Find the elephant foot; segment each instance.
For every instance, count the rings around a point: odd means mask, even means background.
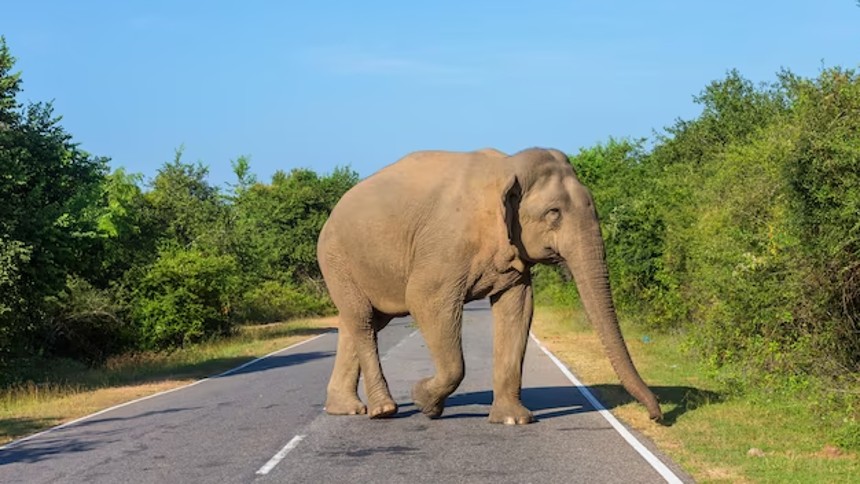
[[[354,395],[343,397],[330,394],[327,399],[325,405],[325,411],[331,415],[359,415],[367,413],[367,409],[363,402]]]
[[[431,378],[425,378],[415,384],[412,392],[413,402],[417,408],[429,418],[437,418],[442,415],[444,408],[444,399],[433,395],[426,389],[426,384]]]
[[[369,417],[375,419],[388,417],[395,414],[398,409],[397,404],[391,399],[389,398],[378,403],[372,403],[369,407]]]
[[[489,422],[494,423],[501,423],[507,425],[521,425],[528,424],[534,421],[532,413],[518,401],[512,401],[502,402],[494,401],[491,408],[489,416]]]

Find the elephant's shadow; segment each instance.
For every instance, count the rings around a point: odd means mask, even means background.
[[[712,404],[718,404],[724,401],[724,396],[718,392],[686,386],[649,386],[664,409],[664,415],[661,423],[666,426],[670,426],[677,422],[679,417],[700,407]],[[620,384],[599,384],[588,387],[606,408],[611,409],[636,401]]]
[[[579,413],[596,411],[576,386],[557,386],[555,387],[528,387],[522,389],[521,397],[523,402],[535,415],[538,421]],[[720,402],[724,399],[719,393],[687,386],[649,386],[665,409],[662,425],[672,426],[680,416],[701,406]],[[492,391],[483,391],[456,393],[446,400],[444,418],[487,417],[493,397]],[[599,384],[587,387],[606,409],[612,409],[636,401],[620,384]],[[397,415],[403,417],[418,413],[414,407]],[[461,407],[472,407],[467,409]],[[473,407],[484,407],[479,409]]]

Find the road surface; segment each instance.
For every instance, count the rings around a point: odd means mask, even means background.
[[[0,483],[62,482],[113,483],[122,482],[183,483],[285,482],[478,483],[666,482],[677,478],[690,483],[690,478],[639,435],[645,458],[585,398],[534,340],[530,341],[525,363],[523,400],[539,421],[527,426],[492,425],[486,419],[492,398],[492,327],[489,305],[484,301],[468,305],[464,314],[464,344],[467,375],[457,392],[449,398],[442,419],[428,420],[411,404],[410,389],[418,378],[432,374],[432,364],[422,338],[408,318],[396,319],[380,335],[380,353],[392,393],[401,408],[395,418],[373,421],[364,416],[333,417],[323,413],[325,387],[333,362],[337,334],[331,332],[226,374],[187,387],[104,412],[68,426],[13,443],[0,450]]]

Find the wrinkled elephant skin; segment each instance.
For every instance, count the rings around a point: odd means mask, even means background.
[[[392,416],[397,410],[380,366],[376,335],[392,318],[411,314],[422,332],[435,365],[435,375],[419,380],[413,388],[414,404],[431,418],[442,415],[446,398],[456,390],[465,373],[460,332],[463,306],[468,301],[489,297],[494,320],[494,398],[489,417],[491,423],[524,424],[534,419],[520,401],[522,366],[533,310],[530,268],[537,263],[565,263],[572,273],[586,310],[624,387],[647,408],[652,419],[662,418],[656,398],[635,370],[618,325],[610,289],[598,219],[590,193],[579,181],[565,155],[557,150],[528,149],[511,156],[488,149],[469,153],[414,152],[359,183],[342,197],[322,230],[318,245],[318,260],[331,296],[339,312],[338,346],[325,407],[329,414],[367,414],[372,418]],[[360,374],[364,374],[367,406],[358,398],[357,389]]]

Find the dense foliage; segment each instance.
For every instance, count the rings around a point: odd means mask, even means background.
[[[645,141],[615,140],[583,150],[570,158],[581,179],[592,189],[600,213],[615,296],[624,313],[655,330],[678,331],[688,334],[689,348],[736,385],[769,383],[810,375],[844,378],[856,376],[860,363],[860,125],[860,77],[853,71],[834,68],[823,70],[816,79],[804,79],[784,71],[773,84],[756,86],[735,72],[707,86],[697,99],[704,109],[696,119],[677,121],[647,149]],[[541,274],[544,290],[561,291],[548,274]]]
[[[304,169],[276,173],[270,184],[258,182],[250,172],[247,157],[233,162],[238,181],[229,191],[210,184],[206,166],[182,162],[181,150],[149,181],[120,169],[109,173],[107,160],[81,151],[53,113],[50,104],[23,105],[16,100],[21,81],[4,41],[0,40],[0,376],[0,382],[13,374],[2,370],[34,356],[66,356],[96,363],[117,352],[139,349],[169,349],[228,333],[239,323],[276,321],[298,315],[320,314],[331,310],[315,260],[315,240],[332,206],[357,180],[356,173],[342,168],[325,177]]]

